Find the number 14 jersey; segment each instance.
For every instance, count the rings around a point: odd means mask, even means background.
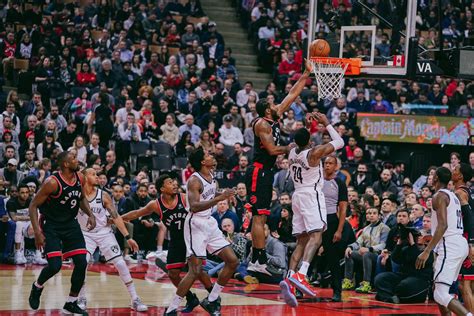
[[[322,189],[323,185],[323,177],[322,162],[320,161],[319,165],[314,167],[309,166],[308,157],[312,148],[304,150],[298,153],[296,152],[297,148],[293,148],[289,154],[289,175],[294,183],[295,190],[300,190],[304,188],[317,189]]]

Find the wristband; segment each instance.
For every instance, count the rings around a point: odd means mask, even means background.
[[[125,236],[123,237],[127,240],[130,240],[131,238],[129,234],[128,234]]]

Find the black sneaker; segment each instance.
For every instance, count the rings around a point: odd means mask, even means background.
[[[34,310],[37,310],[39,307],[40,303],[40,299],[42,292],[43,288],[39,288],[33,283],[29,298],[29,303],[30,307]]]
[[[341,293],[334,293],[332,298],[332,302],[342,302],[342,300]]]
[[[211,316],[221,316],[221,314],[220,309],[221,311],[220,296],[219,298],[212,302],[209,302],[207,297],[200,303],[201,307],[207,311]]]
[[[179,315],[177,314],[177,310],[176,309],[172,311],[168,312],[167,313],[167,308],[165,308],[164,313],[163,315],[166,316],[175,316]]]
[[[73,301],[75,302],[66,302],[63,308],[62,312],[65,314],[79,315],[83,315],[87,316],[88,315],[87,311],[82,309],[78,306],[77,301]]]
[[[188,313],[192,312],[194,308],[200,304],[198,297],[193,293],[192,293],[191,297],[186,299],[186,304],[183,310],[181,310],[181,313]]]

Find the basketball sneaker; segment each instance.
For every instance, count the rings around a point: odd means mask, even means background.
[[[313,291],[304,274],[298,272],[296,273],[295,273],[287,279],[292,283],[292,284],[305,294],[310,295],[308,296],[316,297],[317,293]]]
[[[352,280],[345,278],[343,281],[342,286],[342,290],[353,290],[355,287],[354,282]]]
[[[219,298],[212,302],[209,302],[208,298],[206,298],[200,303],[201,307],[207,311],[211,316],[221,316],[221,311],[220,313],[221,307],[220,301],[221,302],[220,296]]]
[[[66,302],[63,308],[62,312],[67,315],[83,315],[87,316],[88,314],[86,310],[82,309],[78,306],[77,301],[73,301],[75,302]]]
[[[32,262],[34,263],[32,264],[43,265],[47,265],[48,263],[48,261],[42,257],[41,252],[37,250],[35,253],[35,255]]]
[[[87,301],[86,297],[78,297],[77,304],[81,309],[85,310],[87,307]]]
[[[272,273],[269,271],[268,266],[267,264],[262,264],[258,262],[258,259],[255,263],[249,262],[248,264],[247,271],[258,272],[264,274],[268,274],[266,275],[272,276]]]
[[[370,293],[372,290],[370,283],[371,282],[366,281],[362,281],[360,284],[360,286],[354,290],[358,293],[365,294],[366,294]]]
[[[40,304],[40,299],[43,289],[36,286],[35,283],[33,283],[29,298],[29,303],[30,307],[34,310],[37,310]]]
[[[27,260],[24,255],[22,251],[16,251],[14,256],[14,260],[15,264],[20,265],[26,264],[27,262]]]
[[[298,305],[295,289],[293,285],[291,284],[287,278],[283,279],[279,284],[281,291],[281,293],[286,304],[287,304],[292,307],[297,307]]]
[[[140,299],[140,298],[137,297],[136,299],[132,300],[131,304],[131,308],[136,311],[140,312],[144,312],[148,311],[148,306],[142,303]]]
[[[192,294],[188,297],[186,297],[186,303],[185,307],[181,310],[181,313],[191,313],[196,306],[199,306],[200,303],[198,298],[194,293],[190,293]]]

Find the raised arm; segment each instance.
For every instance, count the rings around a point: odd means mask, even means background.
[[[255,133],[260,139],[264,148],[265,148],[270,155],[275,156],[288,153],[292,147],[286,146],[276,146],[273,138],[271,126],[264,120],[259,120],[255,125]]]
[[[111,217],[118,230],[119,230],[127,241],[131,249],[135,252],[139,250],[138,244],[134,240],[130,238],[129,233],[122,218],[123,217],[120,217],[116,209],[114,204],[111,199],[110,195],[106,192],[102,192],[103,195],[102,195],[104,206],[107,210]]]
[[[331,137],[332,141],[327,144],[314,147],[311,151],[309,158],[309,162],[312,167],[315,163],[319,163],[319,159],[327,156],[340,149],[344,147],[344,142],[342,138],[339,134],[329,122],[329,121],[325,115],[321,113],[308,114],[307,117],[309,120],[314,119],[323,124]]]
[[[40,188],[38,192],[34,197],[29,206],[29,213],[31,221],[35,236],[35,242],[38,249],[40,249],[43,247],[45,238],[39,226],[38,213],[38,207],[46,202],[50,195],[52,195],[56,193],[58,189],[58,183],[54,178],[50,177],[44,183]]]
[[[144,207],[127,213],[121,216],[122,220],[128,222],[135,219],[152,214],[154,212],[159,213],[159,212],[156,201],[151,201]]]
[[[194,213],[200,212],[208,209],[214,206],[220,201],[222,201],[234,196],[234,190],[226,189],[223,193],[212,199],[208,201],[201,201],[200,197],[202,186],[201,182],[194,176],[189,179],[188,184],[188,189],[187,191],[190,211]]]
[[[281,116],[289,109],[291,105],[301,93],[305,86],[306,82],[310,75],[312,70],[312,66],[310,60],[305,60],[305,70],[301,77],[298,80],[290,90],[288,94],[284,99],[278,106],[277,111],[279,116]]]

